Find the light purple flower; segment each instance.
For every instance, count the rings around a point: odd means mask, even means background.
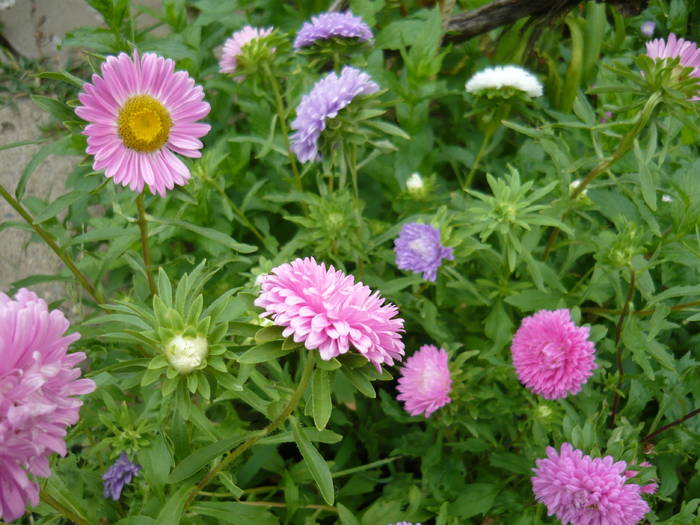
[[[140,472],[141,466],[130,461],[126,453],[122,453],[102,477],[104,481],[104,497],[116,501],[120,499],[123,488],[127,484]]]
[[[431,225],[416,223],[408,223],[403,226],[399,237],[395,240],[394,245],[396,256],[396,263],[399,269],[413,271],[417,273],[423,273],[423,279],[435,282],[438,269],[441,265],[443,259],[454,260],[452,248],[442,246],[440,240],[440,231]]]
[[[240,55],[242,55],[244,47],[254,40],[270,35],[272,32],[273,28],[254,28],[248,24],[238,31],[233,33],[225,42],[223,47],[222,54],[219,64],[221,73],[232,73],[236,72],[237,66],[237,61]],[[244,80],[239,75],[238,80]]]
[[[336,117],[341,110],[349,105],[356,96],[369,95],[379,91],[379,87],[368,74],[360,70],[349,66],[345,66],[338,77],[333,71],[317,82],[309,93],[303,96],[301,101],[296,110],[297,115],[291,126],[295,132],[291,137],[291,149],[302,163],[319,160],[318,139],[326,128],[327,120]]]
[[[349,10],[345,12],[335,12],[323,13],[317,16],[311,18],[311,22],[305,22],[301,29],[298,33],[293,46],[296,50],[313,45],[316,41],[330,39],[335,37],[350,38],[355,38],[360,42],[366,42],[372,39],[373,35],[370,29],[361,17],[353,15]]]
[[[656,24],[652,21],[645,21],[641,26],[640,31],[644,36],[648,37],[652,37],[654,33]]]
[[[402,367],[397,389],[401,393],[397,397],[398,401],[403,401],[405,410],[413,417],[423,413],[427,419],[437,410],[451,401],[449,396],[452,386],[452,381],[448,365],[448,354],[443,348],[439,349],[433,345],[422,345],[419,350],[406,360],[406,364]]]

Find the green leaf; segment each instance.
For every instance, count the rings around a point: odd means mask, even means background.
[[[72,191],[74,192],[67,193],[59,197],[52,202],[38,215],[34,218],[36,223],[41,223],[50,219],[58,217],[58,214],[82,198],[86,196],[84,192],[80,191]]]
[[[169,499],[163,506],[155,521],[155,525],[168,525],[179,524],[180,522],[184,507],[185,502],[190,492],[194,488],[188,485],[184,485],[179,488]]]
[[[60,153],[68,148],[71,144],[73,139],[71,135],[67,135],[57,141],[45,145],[37,151],[27,164],[23,171],[15,191],[16,198],[21,201],[24,196],[29,179],[43,161],[51,155]]]
[[[276,340],[254,346],[238,357],[238,362],[242,364],[255,364],[273,360],[290,353],[290,350],[286,350],[282,348],[282,341]]]
[[[469,484],[461,490],[461,494],[454,502],[450,504],[450,514],[465,519],[488,512],[491,508],[494,502],[498,492],[498,486],[494,484],[482,483]]]
[[[251,253],[257,251],[258,247],[251,245],[237,242],[230,236],[220,231],[210,228],[198,226],[185,221],[174,219],[168,219],[151,217],[148,219],[152,222],[180,227],[186,229],[211,240],[234,251],[245,254]]]
[[[46,141],[46,139],[39,139],[35,140],[30,140],[18,141],[2,145],[0,145],[0,151],[28,145],[40,144]]]
[[[376,398],[376,393],[372,384],[366,377],[355,369],[345,367],[340,370],[360,392],[364,395],[371,398]]]
[[[62,122],[77,120],[77,117],[73,110],[66,104],[58,100],[48,97],[37,95],[32,95],[31,98],[34,103],[42,109],[50,114],[58,120]]]
[[[232,502],[203,502],[192,505],[190,509],[193,513],[214,518],[220,523],[229,523],[235,525],[279,525],[279,520],[271,513],[263,508],[251,506],[244,503]]]
[[[279,340],[283,339],[282,332],[284,328],[277,326],[267,326],[257,331],[255,335],[255,339],[256,343],[260,344],[272,341]]]
[[[229,437],[208,445],[197,450],[180,462],[171,473],[166,482],[172,484],[180,482],[192,476],[218,456],[228,451],[242,442],[246,439],[246,435]]]
[[[71,84],[77,87],[82,89],[83,85],[84,85],[86,81],[66,71],[60,72],[41,72],[36,75],[37,77],[42,78],[66,82]]]
[[[303,433],[296,418],[290,416],[290,421],[296,444],[313,478],[317,485],[324,500],[328,505],[332,505],[334,501],[334,492],[333,481],[329,467],[323,458],[307,437]]]
[[[336,506],[341,525],[360,525],[360,522],[358,520],[350,510],[339,502]]]
[[[332,411],[332,405],[329,372],[319,368],[315,368],[312,379],[312,410],[315,427],[319,430],[323,430],[326,426],[330,418]]]

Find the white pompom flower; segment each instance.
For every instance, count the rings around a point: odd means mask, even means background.
[[[520,67],[511,65],[506,66],[500,66],[490,67],[476,73],[470,78],[465,87],[467,92],[474,94],[479,94],[486,90],[501,90],[508,88],[522,92],[531,98],[543,96],[543,87],[540,81],[530,72]]]

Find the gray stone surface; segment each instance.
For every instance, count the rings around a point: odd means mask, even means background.
[[[42,243],[30,241],[31,236],[28,232],[15,228],[0,230],[0,292],[9,290],[11,283],[29,276],[39,274],[51,275],[60,273],[62,266],[61,262],[49,248]],[[41,126],[49,122],[49,117],[28,99],[19,99],[13,107],[4,107],[0,109],[0,144],[7,144],[12,142],[37,139],[41,134]],[[67,156],[51,156],[36,170],[27,187],[27,194],[43,198],[55,198],[63,193],[66,178],[80,158]],[[25,166],[40,147],[39,145],[28,145],[16,148],[0,151],[0,182],[10,193],[14,193],[19,178]],[[31,286],[33,290],[42,295],[48,302],[66,297],[67,291],[62,283],[48,283]],[[0,221],[22,221],[21,217],[2,199],[0,199]]]

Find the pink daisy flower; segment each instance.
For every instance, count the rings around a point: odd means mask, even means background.
[[[93,392],[96,383],[89,379],[78,379],[82,371],[74,366],[86,358],[83,352],[67,354],[68,346],[81,336],[77,333],[64,336],[69,324],[62,312],[55,310],[49,312],[47,303],[28,290],[22,288],[13,299],[0,292],[0,444],[0,520],[11,521],[24,514],[27,502],[34,506],[39,503],[39,487],[34,478],[51,476],[48,458],[54,452],[64,456],[67,452],[65,443],[66,427],[77,422],[82,401],[74,396]]]
[[[627,465],[624,461],[615,462],[612,456],[594,459],[573,448],[568,442],[561,445],[561,454],[551,447],[547,447],[547,458],[536,460],[535,475],[532,479],[533,490],[537,501],[545,504],[549,516],[555,515],[564,525],[633,525],[638,523],[650,509],[647,503],[642,499],[640,486],[633,483],[627,483],[625,472]]]
[[[196,121],[207,116],[210,110],[209,104],[203,100],[204,92],[185,71],[174,71],[175,62],[148,52],[141,56],[134,50],[133,58],[124,53],[108,57],[101,67],[102,76],[93,74],[92,83],[85,83],[84,90],[79,96],[82,106],[76,107],[76,115],[89,122],[83,133],[88,139],[87,153],[94,155],[93,169],[103,171],[117,183],[140,193],[146,184],[151,192],[164,196],[167,189],[186,184],[190,176],[189,169],[175,154],[196,158],[201,157],[202,142],[198,139],[207,134],[211,126]]]
[[[671,33],[666,41],[659,39],[652,40],[646,43],[647,54],[651,59],[660,60],[668,58],[680,58],[680,65],[694,68],[690,76],[700,78],[700,50],[694,42],[686,40],[682,38],[677,38],[675,34]],[[700,97],[693,97],[693,100],[700,100]]]
[[[406,360],[405,364],[401,370],[397,389],[400,393],[397,399],[404,402],[404,408],[410,415],[415,416],[423,413],[427,419],[434,412],[451,401],[449,394],[453,385],[448,366],[448,354],[443,348],[439,349],[433,345],[422,345],[419,350]]]
[[[236,70],[238,57],[242,54],[243,48],[248,44],[255,39],[267,36],[272,33],[272,28],[261,29],[247,25],[238,31],[233,33],[232,36],[225,41],[221,57],[219,63],[221,73],[234,73]],[[240,81],[243,77],[238,77]]]
[[[561,309],[553,311],[542,310],[531,316],[524,318],[513,338],[511,349],[515,370],[521,383],[535,393],[547,399],[557,399],[578,393],[591,375],[596,366],[594,358],[595,346],[588,340],[589,328],[576,326],[571,320],[569,309]]]
[[[385,304],[385,300],[376,292],[342,272],[318,263],[311,256],[283,264],[273,269],[270,274],[260,277],[261,292],[254,304],[266,310],[260,317],[270,317],[276,325],[285,327],[283,333],[285,337],[293,336],[295,342],[303,342],[308,350],[318,349],[323,360],[329,360],[341,354],[347,353],[352,345],[380,371],[382,364],[392,365],[395,360],[401,361],[404,351],[404,345],[400,334],[403,330],[403,319],[397,318],[398,310],[394,304]]]

